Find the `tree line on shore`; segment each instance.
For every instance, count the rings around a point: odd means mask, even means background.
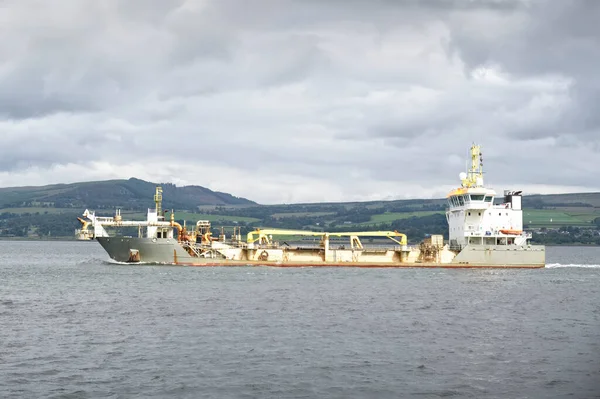
[[[323,208],[319,211],[332,213],[325,216],[313,215],[305,215],[278,217],[272,212],[261,220],[256,222],[237,222],[236,226],[240,227],[242,235],[260,227],[307,230],[316,230],[336,232],[362,230],[366,231],[387,230],[395,230],[407,234],[410,243],[417,243],[430,234],[441,234],[448,240],[448,226],[445,215],[438,213],[421,216],[409,216],[401,219],[385,222],[356,225],[371,220],[372,210],[365,212],[350,210],[333,212],[332,209]],[[5,212],[0,214],[0,238],[54,238],[58,237],[67,238],[74,238],[74,231],[81,226],[77,220],[78,213],[52,213],[46,212],[24,213],[20,214]],[[532,242],[540,244],[555,245],[600,245],[600,217],[588,228],[565,226],[555,229],[542,228],[534,232]],[[218,220],[212,224],[215,229],[214,235],[218,235],[218,225],[231,225],[230,221],[223,220],[220,224]],[[251,217],[256,217],[260,214],[254,210],[245,214]]]

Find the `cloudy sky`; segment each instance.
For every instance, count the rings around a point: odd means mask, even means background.
[[[265,203],[276,203],[442,197],[457,182],[473,140],[483,145],[487,183],[498,189],[522,189],[530,193],[600,191],[600,109],[600,1],[511,0],[0,0],[0,186],[34,185],[132,177],[181,185],[195,184]]]

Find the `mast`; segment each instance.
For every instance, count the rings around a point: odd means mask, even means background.
[[[478,187],[483,187],[483,160],[481,151],[481,147],[479,145],[473,144],[470,149],[471,159],[471,165],[466,174],[467,175],[463,174],[464,178],[461,179],[463,187],[469,187],[467,188]]]
[[[156,205],[156,212],[158,217],[162,216],[161,215],[162,209],[162,193],[163,191],[161,186],[157,186],[156,188],[156,192],[154,196],[154,200]]]

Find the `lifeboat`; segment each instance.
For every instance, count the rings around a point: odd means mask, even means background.
[[[520,235],[522,234],[522,230],[506,229],[501,229],[500,232],[507,235]]]

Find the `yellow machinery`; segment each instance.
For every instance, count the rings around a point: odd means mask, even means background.
[[[82,226],[81,230],[83,231],[87,231],[89,226],[91,222],[85,220],[79,217],[77,217],[78,221],[82,224]]]
[[[323,244],[331,237],[350,237],[351,245],[352,249],[362,249],[363,247],[358,237],[386,237],[402,246],[407,246],[407,235],[394,231],[375,231],[353,232],[319,232],[299,230],[271,229],[258,229],[247,234],[247,243],[249,246],[258,241],[260,245],[272,245],[272,235],[281,236],[307,236],[320,237]]]
[[[75,235],[77,240],[90,240],[94,238],[94,232],[89,230],[88,229],[91,224],[92,226],[92,223],[82,218],[78,217],[77,220],[81,223],[82,227],[83,228],[75,230]]]

